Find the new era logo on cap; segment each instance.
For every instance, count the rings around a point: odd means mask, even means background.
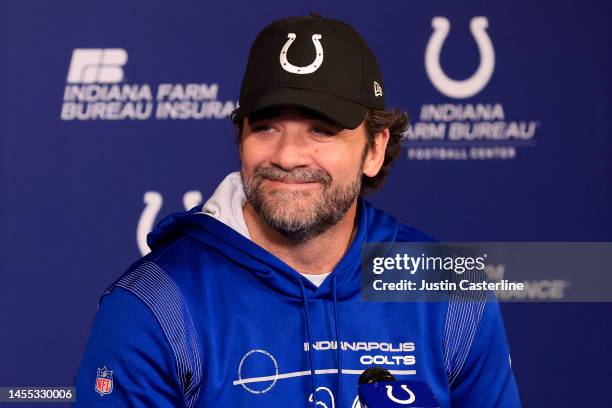
[[[240,106],[234,114],[234,119],[237,123],[253,112],[268,107],[283,105],[295,105],[315,110],[344,127],[353,129],[362,122],[368,109],[385,109],[381,74],[376,59],[366,43],[356,31],[345,23],[315,15],[303,17],[292,17],[273,22],[257,36],[251,48],[240,94]]]
[[[382,88],[378,82],[376,81],[373,82],[374,88],[374,93],[375,97],[378,97],[383,96],[383,92]]]

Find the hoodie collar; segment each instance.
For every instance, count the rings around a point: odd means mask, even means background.
[[[242,212],[244,195],[239,173],[229,174],[208,201],[202,206],[196,207],[188,212],[172,214],[160,222],[156,228],[148,237],[149,245],[153,248],[169,240],[185,235],[190,235],[209,247],[221,253],[251,272],[267,286],[284,295],[302,300],[303,294],[298,282],[302,282],[308,298],[332,298],[332,280],[334,280],[337,298],[341,299],[353,296],[360,291],[360,254],[362,245],[367,242],[394,242],[397,234],[397,221],[391,216],[377,209],[360,196],[358,197],[357,214],[357,229],[354,239],[346,252],[327,279],[318,287],[277,257],[250,240]],[[229,207],[224,203],[231,202]],[[230,211],[223,211],[226,207]]]
[[[244,216],[243,208],[246,202],[246,196],[244,192],[241,176],[239,172],[234,172],[226,176],[209,199],[203,206],[201,212],[214,218],[235,230],[246,238],[251,239],[250,233],[246,224]],[[319,287],[331,272],[328,273],[312,275],[306,274],[301,274],[316,286]]]

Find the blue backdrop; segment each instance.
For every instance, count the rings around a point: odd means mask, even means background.
[[[192,1],[164,2],[107,0],[103,2],[2,0],[0,6],[0,361],[0,385],[72,385],[101,292],[144,251],[143,240],[153,221],[208,197],[222,177],[238,167],[234,131],[227,114],[235,107],[250,43],[263,26],[274,19],[316,11],[352,24],[367,40],[380,61],[389,103],[408,110],[413,120],[403,150],[385,188],[370,198],[380,207],[442,241],[612,241],[612,140],[609,127],[611,54],[610,33],[611,3],[605,0],[423,1]],[[610,406],[612,304],[554,304],[502,304],[518,384],[525,407]]]

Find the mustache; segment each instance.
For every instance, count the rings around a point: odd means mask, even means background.
[[[325,186],[330,186],[332,179],[330,174],[320,169],[315,169],[297,168],[290,171],[287,171],[277,167],[257,167],[254,174],[256,178],[263,179],[263,178],[275,181],[298,183],[315,182],[323,184]]]

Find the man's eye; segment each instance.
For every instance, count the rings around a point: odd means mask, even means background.
[[[272,131],[274,129],[270,126],[261,124],[263,125],[257,125],[252,128],[253,131],[257,133],[268,133]]]
[[[315,126],[312,128],[312,132],[316,134],[316,135],[330,137],[328,136],[333,136],[337,133],[329,129],[319,126]]]

